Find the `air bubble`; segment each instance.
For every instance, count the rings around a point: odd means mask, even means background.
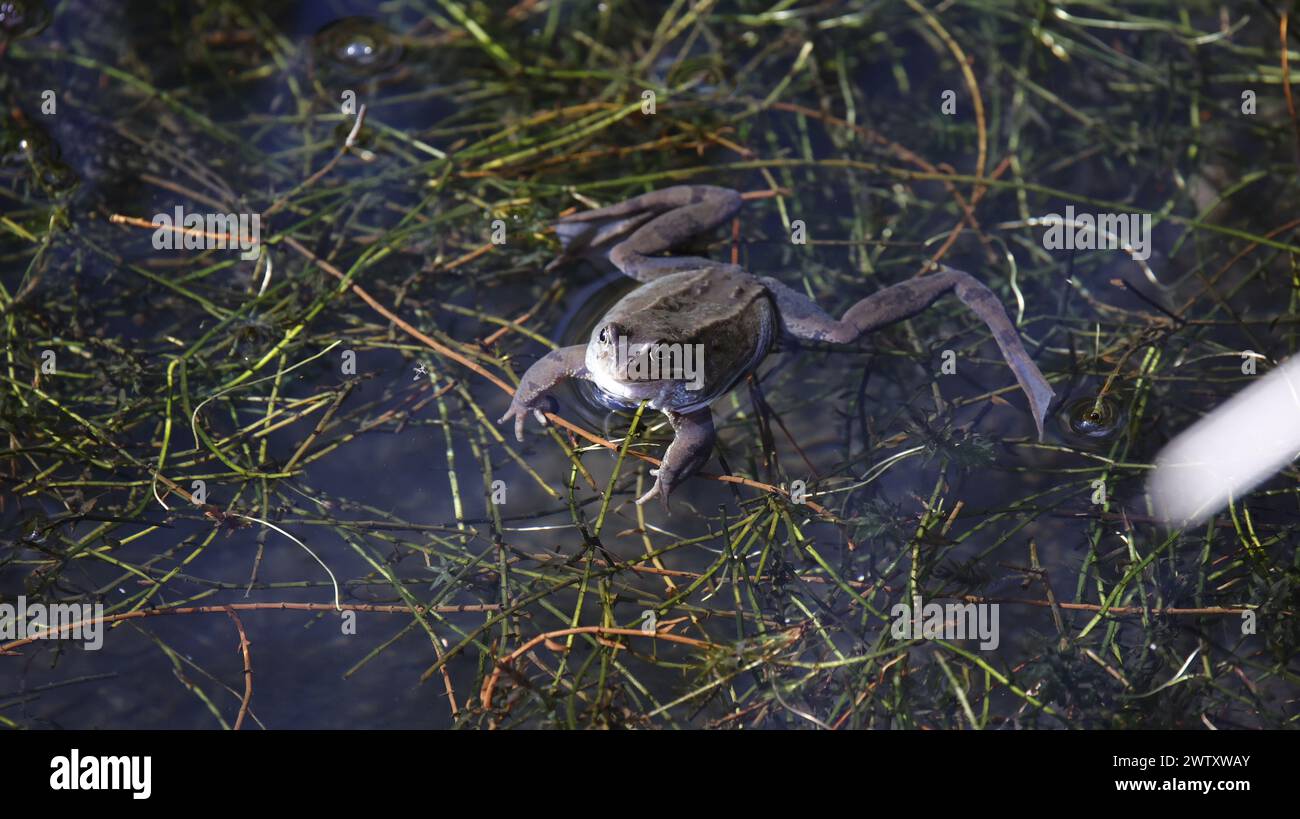
[[[344,18],[324,27],[314,37],[314,47],[317,55],[339,66],[364,74],[374,74],[387,70],[397,63],[401,56],[402,50],[393,33],[377,22],[369,18],[356,16]]]

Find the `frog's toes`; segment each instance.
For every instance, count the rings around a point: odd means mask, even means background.
[[[657,480],[652,488],[635,501],[636,505],[641,506],[652,499],[657,496],[661,498],[665,511],[669,511],[668,496],[662,491],[660,483]]]
[[[514,429],[516,439],[520,442],[524,441],[523,429],[527,411],[520,408],[513,404],[510,408],[502,417],[496,421],[499,425],[514,417]]]
[[[651,469],[650,474],[656,477],[653,487],[634,502],[639,506],[643,504],[657,496],[661,499],[665,512],[670,514],[669,496],[672,490],[672,486],[666,483],[661,473],[662,469]]]
[[[531,412],[539,424],[544,427],[550,425],[545,413],[558,411],[558,403],[552,396],[544,395],[528,402],[513,400],[507,412],[496,422],[500,425],[513,417],[516,439],[521,442],[524,440],[524,429],[527,417]]]
[[[559,403],[554,396],[547,394],[542,394],[528,404],[528,409],[531,410],[536,420],[541,426],[546,427],[550,423],[546,416],[547,413],[556,413],[559,409]]]

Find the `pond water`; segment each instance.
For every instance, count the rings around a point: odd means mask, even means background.
[[[1298,485],[1294,464],[1196,529],[1172,533],[1153,519],[1142,489],[1155,455],[1176,434],[1295,352],[1297,317],[1296,127],[1282,80],[1276,18],[1194,2],[1175,15],[1124,2],[1077,17],[1047,5],[970,2],[922,14],[906,3],[631,3],[29,2],[0,21],[0,322],[3,326],[0,604],[101,604],[102,647],[40,639],[0,658],[0,725],[38,728],[837,727],[1277,727],[1295,719]],[[921,273],[930,258],[970,272],[995,291],[1056,394],[1043,440],[985,325],[950,294],[917,317],[845,346],[784,340],[751,377],[712,406],[720,440],[707,465],[674,493],[672,512],[632,503],[654,480],[635,452],[661,457],[672,430],[649,410],[620,458],[632,415],[601,408],[581,382],[556,389],[560,415],[592,437],[529,425],[523,445],[497,424],[517,377],[551,347],[584,343],[599,315],[635,285],[599,256],[543,273],[560,248],[548,228],[559,216],[677,184],[721,184],[749,195],[738,219],[698,241],[696,251],[785,282],[837,316],[866,296]],[[1054,248],[1038,219],[1066,212],[1151,215],[1144,268],[1121,249]],[[897,606],[920,600],[996,616],[993,638],[899,636]],[[154,218],[177,210],[195,249],[160,247]],[[247,254],[211,243],[256,214],[260,240]],[[235,222],[184,222],[185,215],[231,214]],[[253,689],[245,707],[244,635]]]

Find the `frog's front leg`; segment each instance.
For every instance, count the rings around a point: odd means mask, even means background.
[[[734,190],[713,186],[698,185],[671,187],[638,196],[620,203],[566,217],[556,224],[556,231],[566,252],[548,266],[548,270],[587,251],[621,239],[609,253],[610,261],[623,273],[640,281],[648,281],[670,273],[717,264],[701,257],[654,257],[696,235],[709,231],[731,219],[744,203],[740,194]]]
[[[942,265],[939,271],[888,287],[860,301],[848,310],[840,321],[835,320],[802,294],[771,278],[760,279],[775,299],[784,330],[797,338],[838,343],[848,343],[873,330],[917,315],[950,289],[988,326],[1004,357],[1028,399],[1040,440],[1044,434],[1043,421],[1054,394],[1050,386],[1024,348],[1016,331],[996,295],[971,275]]]
[[[545,392],[558,383],[569,378],[588,378],[589,373],[585,365],[586,345],[575,345],[554,350],[536,362],[525,372],[515,393],[508,411],[496,423],[502,423],[513,416],[516,438],[523,442],[523,430],[527,415],[531,411],[541,425],[545,426],[547,422],[541,406],[544,400],[554,402]]]
[[[684,480],[699,470],[710,457],[716,438],[716,434],[711,411],[708,406],[690,413],[680,414],[669,411],[665,412],[674,431],[674,438],[665,453],[660,467],[651,473],[657,476],[654,486],[636,501],[639,506],[657,495],[661,498],[665,511],[669,511],[669,494]]]

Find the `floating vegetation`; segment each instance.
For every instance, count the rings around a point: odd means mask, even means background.
[[[1154,516],[1143,487],[1161,447],[1300,349],[1300,231],[1295,103],[1300,25],[1269,4],[1107,4],[903,3],[347,3],[348,14],[326,3],[163,2],[156,17],[134,15],[135,4],[0,2],[0,604],[91,606],[103,645],[84,653],[67,631],[0,632],[0,726],[140,728],[513,727],[614,728],[1283,728],[1299,719],[1300,479],[1294,462],[1195,527],[1171,531]],[[1004,304],[1026,351],[1059,396],[1105,385],[1061,408],[1044,440],[992,332],[951,295],[848,346],[786,342],[713,406],[717,442],[701,472],[674,490],[672,513],[641,505],[673,428],[653,410],[609,414],[575,394],[521,442],[497,424],[528,367],[557,348],[585,343],[612,287],[600,252],[558,265],[557,219],[681,184],[740,190],[746,205],[688,251],[778,280],[831,315],[941,264],[970,271]]]

